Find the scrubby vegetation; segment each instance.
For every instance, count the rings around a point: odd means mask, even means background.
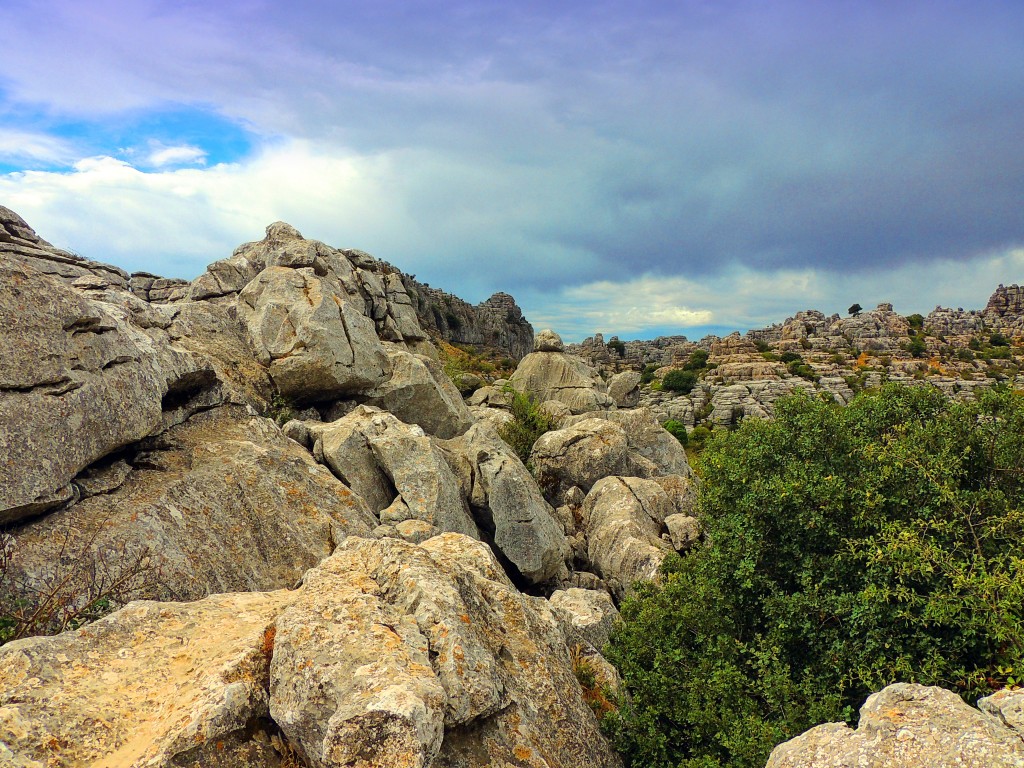
[[[620,670],[632,699],[605,723],[632,766],[686,768],[763,766],[772,746],[824,721],[853,720],[866,695],[896,680],[942,685],[970,699],[1021,680],[1024,651],[1024,414],[1024,397],[1004,388],[980,393],[978,403],[957,403],[928,388],[889,387],[861,394],[846,408],[801,395],[781,400],[773,421],[745,420],[735,432],[717,432],[702,454],[700,512],[706,540],[688,555],[667,561],[662,585],[642,585],[622,606],[623,621],[606,652]]]
[[[527,463],[534,444],[541,435],[555,428],[554,420],[541,409],[535,399],[529,395],[509,387],[505,390],[511,395],[510,412],[513,418],[501,426],[498,431],[503,440],[513,449],[523,462]]]

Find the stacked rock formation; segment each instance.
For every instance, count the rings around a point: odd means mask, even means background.
[[[16,766],[102,764],[182,766],[490,766],[514,756],[519,763],[555,766],[619,766],[573,674],[570,652],[584,654],[612,686],[616,677],[599,653],[620,600],[637,579],[653,579],[666,552],[691,546],[700,531],[692,515],[694,484],[682,447],[646,411],[616,411],[597,373],[563,353],[557,334],[540,334],[538,348],[541,389],[559,418],[583,415],[536,447],[532,473],[495,430],[506,398],[469,410],[443,371],[401,279],[367,254],[314,242],[280,221],[190,282],[125,272],[51,247],[12,211],[3,208],[0,244],[0,446],[0,554],[0,641],[20,636],[0,647],[0,763]],[[634,375],[615,383],[622,404],[636,397]]]

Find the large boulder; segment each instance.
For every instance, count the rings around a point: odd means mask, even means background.
[[[0,526],[77,499],[72,479],[93,462],[165,426],[163,408],[214,382],[216,376],[209,364],[170,344],[160,344],[128,321],[126,313],[113,305],[85,298],[79,291],[18,261],[0,254],[0,365],[0,444],[5,446],[0,468]]]
[[[69,608],[56,610],[50,629],[59,629],[75,609],[77,600],[103,599],[115,604],[138,598],[198,599],[214,592],[275,589],[294,585],[304,571],[324,558],[349,534],[367,535],[377,523],[361,500],[269,421],[234,405],[199,414],[138,449],[77,480],[83,498],[78,504],[10,530],[14,538],[8,585],[27,606],[35,606],[56,590],[55,603]]]
[[[191,603],[135,603],[79,631],[17,641],[0,648],[0,762],[21,768],[91,765],[144,765],[165,768],[284,768],[301,763],[316,768],[485,768],[513,764],[576,768],[619,768],[621,762],[607,743],[576,679],[563,634],[546,601],[521,595],[509,582],[486,545],[456,534],[445,534],[418,546],[394,539],[347,539],[331,557],[307,573],[299,590],[217,595]]]
[[[572,587],[566,590],[555,591],[549,598],[550,603],[561,623],[570,646],[577,645],[589,646],[599,652],[608,642],[615,620],[619,618],[619,613],[607,592]]]
[[[596,370],[587,365],[582,359],[564,353],[561,339],[552,331],[541,331],[535,338],[535,351],[522,359],[509,381],[512,387],[531,396],[538,402],[557,400],[566,404],[574,414],[612,407],[613,403],[606,391],[606,387]]]
[[[369,389],[385,381],[391,369],[388,358],[375,331],[374,324],[336,283],[318,276],[313,268],[268,267],[249,283],[238,296],[238,312],[247,328],[251,345],[258,360],[269,369],[270,375],[282,396],[299,403],[325,401]]]
[[[473,422],[473,418],[459,392],[437,361],[427,356],[415,354],[393,347],[388,354],[391,376],[380,384],[363,392],[360,399],[367,403],[384,409],[394,414],[404,422],[421,426],[429,434],[442,438],[450,438],[463,433]]]
[[[512,586],[484,544],[449,533],[416,546],[394,539],[346,541],[335,555],[305,577],[302,598],[284,611],[278,622],[271,672],[271,715],[314,768],[332,766],[470,768],[509,764],[510,755],[527,764],[555,766],[618,766],[619,761],[601,736],[572,671],[564,640],[552,616]]]
[[[295,592],[221,594],[190,604],[139,602],[76,632],[18,640],[0,648],[0,764],[14,768],[70,768],[87,765],[153,766],[160,768],[263,768],[282,765],[287,751],[274,746],[277,729],[270,720],[267,686],[275,620],[283,608],[295,598]]]
[[[464,487],[475,517],[496,548],[522,578],[532,585],[546,581],[556,575],[562,565],[568,544],[564,533],[531,474],[490,424],[483,422],[473,426],[460,438],[445,442],[446,448],[464,461]]]
[[[552,504],[561,505],[568,490],[575,486],[586,492],[600,479],[614,475],[641,476],[648,468],[639,466],[635,456],[630,452],[627,435],[621,427],[604,419],[586,419],[565,428],[548,432],[537,439],[531,452],[530,459],[537,480],[546,497]]]
[[[603,419],[621,427],[626,436],[628,449],[639,464],[641,456],[652,464],[642,476],[649,477],[664,475],[679,475],[683,477],[693,476],[685,451],[680,442],[663,427],[651,409],[646,408],[627,410],[597,411],[567,418],[561,426],[566,427],[591,419]]]
[[[642,377],[638,371],[626,371],[613,375],[608,381],[608,394],[618,408],[634,408],[640,401],[640,391],[639,387]]]
[[[673,502],[656,481],[634,477],[607,477],[597,482],[586,497],[583,507],[583,526],[586,536],[588,557],[596,573],[604,579],[619,600],[630,592],[635,581],[654,581],[663,560],[673,550],[661,537],[666,518],[675,512]]]
[[[367,501],[372,512],[388,523],[401,522],[400,515],[393,514],[386,519],[385,510],[429,523],[441,531],[459,532],[479,539],[479,533],[471,515],[459,483],[441,452],[418,426],[405,424],[393,415],[374,407],[361,405],[341,419],[328,423],[309,422],[305,425],[314,441],[314,453],[344,482]]]
[[[956,694],[940,688],[898,683],[870,696],[861,709],[859,727],[855,731],[842,722],[818,726],[774,748],[766,768],[845,768],[850,765],[860,768],[960,768],[964,766],[991,768],[1019,768],[1024,765],[1024,740],[998,719],[981,713],[968,705]]]

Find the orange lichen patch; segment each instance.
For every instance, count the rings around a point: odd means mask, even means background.
[[[275,625],[270,625],[264,630],[262,640],[261,651],[264,656],[269,659],[272,655],[274,650],[276,634],[277,629]]]
[[[462,614],[461,613],[460,618],[464,623],[469,624],[471,623],[471,619],[469,615],[467,614]]]
[[[870,366],[870,357],[867,352],[861,352],[854,363],[854,368],[865,368]]]
[[[521,745],[514,748],[513,753],[516,758],[520,760],[528,760],[532,755],[532,751],[527,747]]]

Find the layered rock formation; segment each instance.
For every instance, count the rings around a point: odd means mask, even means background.
[[[495,349],[516,360],[520,360],[532,350],[534,330],[511,295],[502,292],[496,293],[483,302],[474,306],[453,295],[419,282],[412,276],[402,274],[402,282],[413,302],[419,323],[423,328],[452,343],[468,344]]]
[[[521,764],[613,768],[621,764],[602,737],[573,674],[564,634],[547,602],[524,597],[511,585],[484,544],[450,533],[418,546],[395,540],[347,539],[334,555],[306,574],[301,590],[216,595],[194,603],[136,603],[78,632],[16,641],[0,649],[0,756],[6,765],[67,767],[87,764],[219,767],[303,765],[458,768],[507,764],[511,755]]]
[[[775,748],[766,768],[844,768],[849,765],[870,768],[951,768],[955,766],[975,766],[989,768],[1017,768],[1024,765],[1024,741],[1021,737],[1020,720],[1006,720],[997,716],[1003,709],[1019,708],[1024,694],[1017,692],[1015,705],[1006,701],[1006,695],[996,702],[980,700],[981,712],[964,703],[955,693],[938,688],[896,683],[869,697],[861,709],[858,729],[852,730],[844,723],[821,725]],[[990,711],[997,715],[983,714]]]
[[[54,249],[9,210],[2,208],[0,243],[0,352],[0,524],[0,639],[65,630],[62,635],[17,639],[0,647],[0,762],[6,765],[309,766],[618,766],[573,673],[570,648],[576,648],[612,687],[617,677],[599,654],[616,608],[634,578],[656,578],[646,547],[663,554],[674,546],[669,518],[689,510],[692,485],[684,453],[647,411],[592,411],[583,433],[615,432],[623,452],[593,463],[656,504],[625,508],[585,494],[604,474],[566,475],[555,499],[496,432],[511,398],[499,386],[471,413],[440,365],[400,273],[362,252],[330,248],[279,222],[189,283],[124,272]],[[577,411],[613,405],[595,372],[564,354],[556,334],[539,338],[546,367],[575,391],[567,399]],[[572,409],[556,383],[546,409],[566,420]],[[615,387],[622,405],[637,399],[635,374]],[[491,302],[492,314],[517,310],[500,296]],[[495,334],[504,344],[521,344],[525,336]],[[537,454],[542,480],[555,470]],[[521,315],[511,325],[533,335]]]
[[[580,359],[564,352],[564,346],[560,337],[551,330],[543,330],[536,336],[533,352],[523,358],[509,382],[510,386],[533,397],[538,402],[557,401],[565,404],[574,415],[613,406],[612,398],[607,394],[607,387],[596,371]]]

